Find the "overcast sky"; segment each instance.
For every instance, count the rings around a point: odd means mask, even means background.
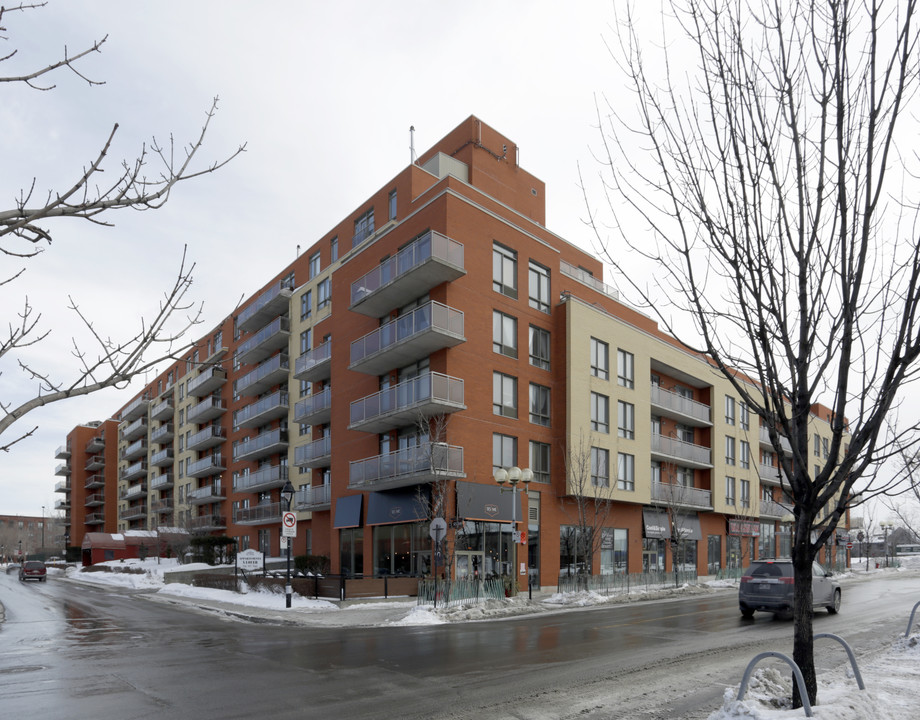
[[[0,293],[3,308],[18,307],[25,292],[53,334],[32,358],[63,379],[74,322],[65,310],[68,294],[99,321],[101,332],[117,337],[136,327],[139,310],[150,311],[177,269],[184,243],[197,264],[192,295],[205,303],[205,332],[294,258],[299,243],[305,249],[410,162],[409,127],[415,125],[415,148],[421,153],[472,113],[519,144],[521,166],[547,183],[547,227],[573,243],[589,248],[576,164],[593,167],[589,146],[596,144],[594,94],[623,88],[602,39],[613,20],[611,3],[601,0],[562,4],[551,0],[436,2],[243,2],[235,0],[144,3],[53,0],[43,9],[5,15],[1,56],[16,48],[17,56],[0,66],[0,75],[8,76],[42,67],[107,35],[102,51],[79,63],[82,73],[106,84],[92,88],[67,70],[52,77],[57,87],[47,93],[4,84],[0,106],[0,209],[12,207],[13,198],[35,178],[38,195],[70,185],[96,154],[116,122],[120,126],[110,157],[110,175],[152,137],[184,143],[196,137],[213,96],[220,96],[220,108],[205,144],[203,160],[219,160],[245,141],[248,151],[220,172],[180,188],[162,211],[111,215],[116,227],[104,228],[72,221],[54,223],[54,243],[19,282]],[[15,429],[41,428],[0,460],[0,514],[40,515],[64,495],[54,493],[54,452],[75,424],[106,417],[130,397],[128,393],[107,392],[62,403],[29,416]],[[4,364],[0,398],[21,397],[32,391],[21,371]]]

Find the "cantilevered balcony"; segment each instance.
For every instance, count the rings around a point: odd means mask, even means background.
[[[781,468],[774,466],[761,463],[759,466],[759,475],[761,484],[776,485],[780,485],[782,476],[782,472]]]
[[[378,318],[426,293],[438,285],[455,280],[465,274],[463,245],[435,231],[429,231],[388,259],[351,285],[350,309],[361,314]]]
[[[330,379],[331,375],[331,341],[327,341],[305,353],[295,361],[295,368],[294,377],[299,380],[314,382]]]
[[[142,438],[132,443],[123,449],[120,454],[120,460],[131,462],[139,459],[147,454],[148,447],[146,439]]]
[[[133,400],[121,413],[120,421],[132,421],[146,414],[150,404],[150,398],[145,394]]]
[[[174,459],[174,452],[172,447],[168,447],[150,455],[150,465],[152,466],[161,467],[172,466]]]
[[[85,525],[97,525],[105,523],[105,516],[103,512],[98,512],[85,515]]]
[[[295,466],[312,468],[329,466],[331,462],[331,435],[327,435],[310,443],[295,448]]]
[[[764,517],[774,519],[780,519],[784,516],[792,512],[792,509],[772,500],[760,499],[760,517]]]
[[[353,489],[389,489],[421,484],[443,479],[464,478],[463,448],[440,443],[426,443],[422,445],[409,448],[350,462],[348,488]]]
[[[103,469],[105,465],[105,460],[102,454],[90,456],[87,460],[85,466],[85,471],[93,471]]]
[[[152,420],[161,421],[168,420],[172,418],[174,411],[174,401],[172,395],[152,405],[150,412],[150,417]]]
[[[249,474],[237,476],[233,482],[233,491],[255,493],[282,487],[289,476],[288,467],[284,465],[262,467]]]
[[[129,500],[140,497],[146,497],[147,491],[147,487],[146,483],[142,482],[130,486],[123,491],[120,495],[120,499]]]
[[[288,443],[288,431],[279,429],[264,432],[241,442],[234,448],[234,461],[254,461],[267,456],[287,451]]]
[[[69,447],[63,445],[58,447],[55,453],[55,459],[68,459],[72,456]]]
[[[279,353],[262,362],[254,369],[235,382],[234,387],[235,393],[242,396],[256,396],[275,386],[286,382],[289,371],[289,361],[287,353]]]
[[[260,295],[237,315],[237,326],[241,331],[250,332],[265,325],[271,319],[287,312],[292,291],[290,283],[279,283]]]
[[[136,520],[146,518],[147,514],[147,507],[146,503],[139,503],[139,504],[131,506],[119,512],[119,519],[125,521]]]
[[[706,469],[712,467],[711,448],[694,444],[658,434],[651,434],[651,454],[652,458],[663,462],[676,463],[686,467]]]
[[[94,474],[87,477],[84,486],[86,490],[90,490],[105,487],[105,477],[101,474]]]
[[[87,507],[97,507],[105,505],[105,494],[102,492],[98,492],[96,493],[89,494],[85,497],[84,504]]]
[[[186,420],[191,423],[202,424],[210,421],[219,417],[226,412],[226,402],[221,398],[214,396],[210,396],[188,409]]]
[[[174,427],[173,423],[166,423],[150,431],[150,442],[161,445],[171,443],[174,438]]]
[[[283,391],[276,392],[242,408],[234,414],[234,426],[246,428],[258,427],[276,419],[287,417],[289,409],[289,397],[287,392]]]
[[[221,453],[216,453],[190,464],[187,470],[186,476],[200,478],[218,474],[226,470],[226,467],[222,460]]]
[[[173,488],[174,484],[174,474],[170,471],[165,471],[158,474],[152,475],[149,482],[150,488],[153,491],[167,490]]]
[[[71,485],[69,481],[61,481],[56,483],[54,488],[54,492],[67,493],[71,493]]]
[[[70,463],[66,462],[58,465],[55,469],[54,474],[58,476],[71,476],[71,470]]]
[[[694,426],[711,426],[711,408],[707,405],[652,384],[650,398],[653,414],[671,418],[685,425]]]
[[[223,515],[217,514],[208,514],[197,517],[190,518],[188,522],[188,529],[194,531],[209,532],[226,529],[226,519]]]
[[[769,436],[769,429],[762,425],[760,426],[759,434],[760,446],[765,449],[775,451]],[[779,433],[779,438],[782,450],[786,454],[791,454],[791,445],[789,439],[780,432]]]
[[[133,464],[124,469],[120,475],[120,481],[130,482],[146,476],[148,471],[148,467],[146,461],[142,461]]]
[[[68,510],[72,507],[69,499],[61,499],[56,501],[54,505],[54,509],[60,511]]]
[[[439,373],[427,373],[352,402],[350,408],[350,429],[379,433],[398,427],[416,423],[419,419],[466,409],[464,402],[464,380]]]
[[[655,505],[663,505],[671,508],[685,510],[693,509],[702,510],[712,510],[711,490],[683,486],[679,484],[652,482],[651,487],[651,503]]]
[[[282,512],[281,503],[273,502],[246,508],[239,508],[234,513],[234,523],[240,525],[260,525],[277,523],[281,523],[281,516]]]
[[[156,514],[163,514],[172,512],[174,508],[174,501],[171,499],[161,499],[151,503],[151,511]]]
[[[294,501],[294,506],[296,510],[303,511],[314,511],[327,510],[331,508],[331,485],[327,484],[322,485],[308,486],[301,487],[297,492]]]
[[[226,492],[219,482],[214,484],[200,487],[188,493],[188,502],[192,505],[198,505],[218,503],[222,501],[226,498]]]
[[[329,423],[331,416],[331,387],[327,386],[321,392],[313,394],[297,402],[294,409],[294,422],[313,425]]]
[[[145,436],[147,434],[148,424],[146,417],[141,417],[131,422],[121,429],[121,439],[124,441],[129,442]]]
[[[278,317],[260,330],[253,336],[240,345],[235,356],[238,362],[244,364],[254,364],[263,360],[279,350],[287,347],[290,334],[290,320],[286,317]]]
[[[351,343],[350,354],[350,369],[374,375],[380,375],[389,370],[407,365],[442,349],[452,347],[464,341],[464,316],[462,312],[438,302],[432,301],[399,317]]]
[[[220,388],[227,381],[227,374],[225,370],[218,366],[208,366],[201,369],[198,376],[188,382],[187,392],[189,396],[202,397],[209,395]]]
[[[105,447],[105,440],[103,436],[94,436],[86,443],[85,452],[88,454],[98,453],[103,451]]]
[[[217,446],[224,442],[226,438],[226,431],[222,426],[212,425],[204,428],[190,436],[187,441],[186,449],[192,451],[200,451]]]

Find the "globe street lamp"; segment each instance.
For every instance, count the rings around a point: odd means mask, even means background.
[[[286,597],[286,608],[291,608],[292,602],[291,571],[291,546],[293,542],[293,537],[285,537],[286,542],[287,556],[286,585],[285,591]],[[280,492],[283,506],[286,512],[290,512],[293,497],[295,493],[295,489],[288,478]]]
[[[512,513],[511,517],[512,533],[512,556],[511,573],[513,581],[512,588],[515,595],[517,591],[517,546],[521,536],[516,527],[516,512],[518,504],[517,491],[517,486],[519,482],[523,483],[525,490],[533,478],[533,472],[530,468],[521,469],[515,466],[510,468],[499,468],[494,471],[494,480],[499,486],[501,493],[506,491],[505,485],[506,481],[510,486],[507,491],[512,492]]]
[[[64,552],[63,556],[65,564],[67,561],[67,549],[69,545],[70,540],[70,536],[69,532],[65,530],[63,538],[64,542]]]

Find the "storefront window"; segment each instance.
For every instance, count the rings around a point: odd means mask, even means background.
[[[683,571],[688,571],[692,572],[697,570],[697,541],[684,539],[672,545],[673,559],[676,569]]]
[[[582,532],[582,527],[560,525],[560,575],[572,575],[589,572],[591,568],[590,562],[587,556],[590,546],[588,539]]]
[[[340,565],[342,574],[351,576],[363,574],[363,528],[351,528],[340,530]]]
[[[717,535],[708,535],[707,573],[711,575],[717,574],[721,567],[721,536]]]
[[[377,526],[373,528],[374,538],[374,571],[376,576],[391,575],[426,575],[430,570],[430,539],[427,533],[427,523],[404,524]]]
[[[627,567],[628,545],[628,533],[626,529],[608,528],[603,530],[603,534],[601,550],[601,563],[600,574],[624,573],[628,572]]]
[[[663,572],[665,569],[665,540],[658,538],[643,538],[643,572]]]

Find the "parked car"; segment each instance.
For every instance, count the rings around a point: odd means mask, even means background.
[[[40,581],[46,581],[47,577],[47,571],[44,562],[38,561],[25,561],[22,565],[19,571],[19,580],[24,581],[28,579],[32,579]]]
[[[18,563],[11,562],[7,564],[6,573],[9,574],[18,573],[20,566]]]
[[[739,605],[742,616],[746,618],[752,618],[755,611],[764,611],[783,616],[791,616],[794,606],[794,571],[791,559],[764,559],[753,562],[744,572],[739,586]],[[836,614],[840,608],[842,594],[839,583],[819,564],[813,562],[812,596],[814,608],[826,608],[829,613]]]

